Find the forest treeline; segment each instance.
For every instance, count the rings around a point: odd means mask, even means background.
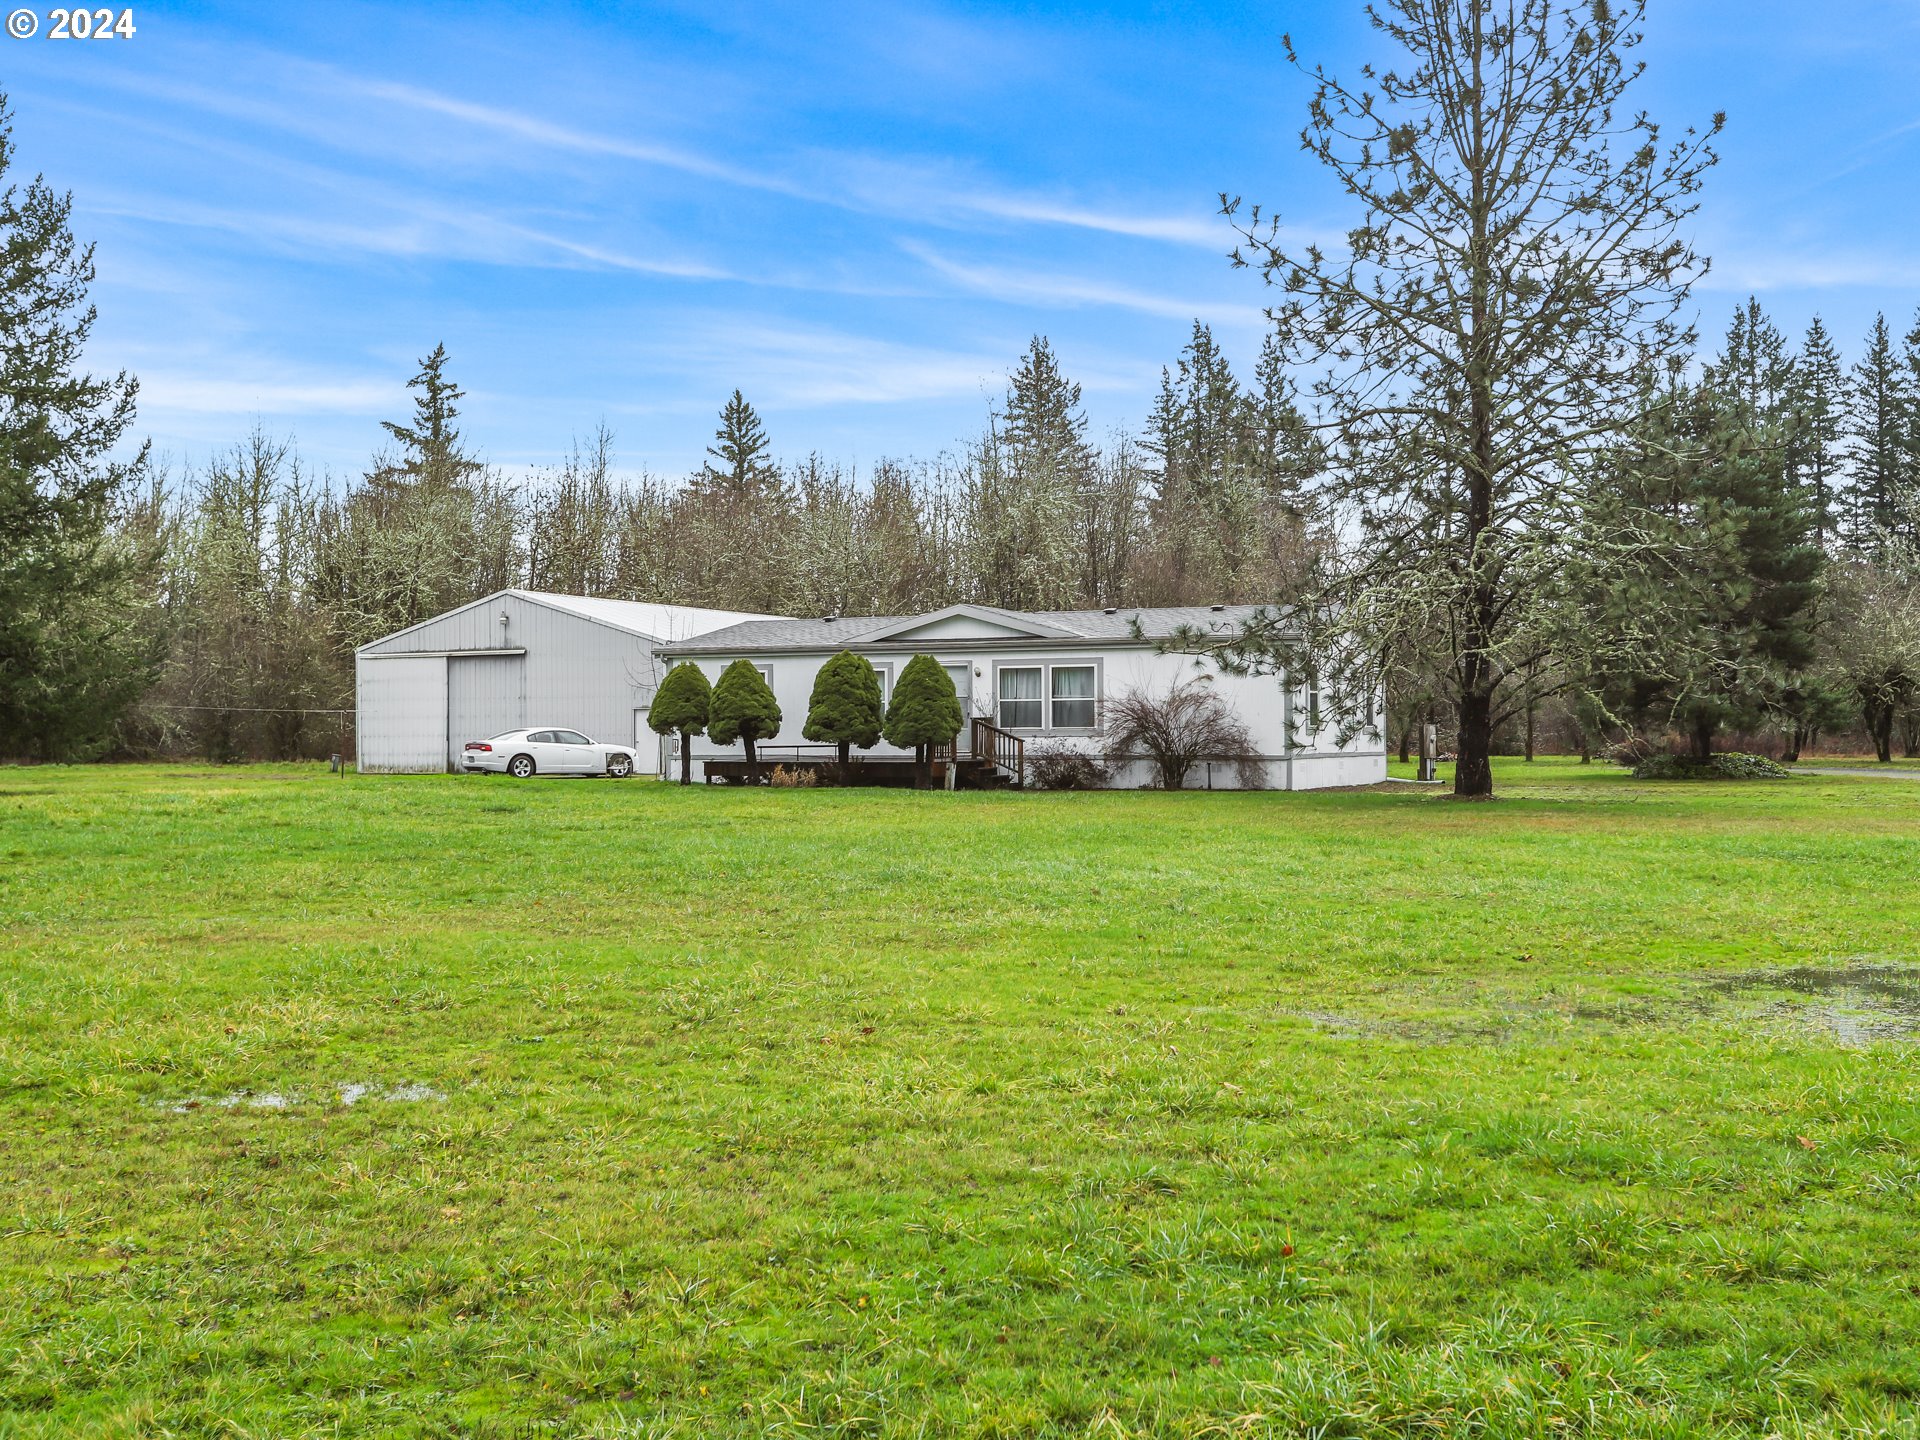
[[[342,732],[330,710],[351,708],[354,646],[505,586],[783,614],[915,613],[962,600],[1022,609],[1285,601],[1336,538],[1315,502],[1321,457],[1270,346],[1242,383],[1205,324],[1196,324],[1140,433],[1092,442],[1079,393],[1044,338],[1033,340],[975,443],[933,461],[882,461],[861,475],[816,456],[782,464],[755,409],[738,391],[725,403],[705,467],[686,478],[621,475],[610,432],[590,435],[549,472],[510,480],[486,467],[461,431],[460,393],[438,348],[413,377],[413,416],[386,425],[388,448],[345,485],[310,471],[289,442],[258,430],[193,469],[154,477],[116,523],[121,545],[154,556],[153,585],[133,599],[156,670],[104,742],[124,753],[280,758],[327,752]],[[1792,683],[1718,717],[1743,734],[1773,728],[1789,750],[1823,732],[1853,732],[1884,748],[1920,750],[1920,591],[1913,558],[1920,525],[1920,321],[1899,341],[1882,317],[1849,367],[1818,319],[1794,346],[1752,300],[1736,311],[1719,352],[1649,395],[1638,457],[1628,456],[1612,488],[1687,525],[1700,519],[1700,484],[1749,488],[1722,500],[1750,517],[1773,506],[1774,532],[1742,539],[1732,573],[1711,579],[1730,594],[1752,586],[1752,568],[1802,565],[1801,602],[1766,621],[1795,643]],[[1508,726],[1506,745],[1595,744],[1621,714],[1677,723],[1632,674],[1582,688],[1540,684],[1541,699]],[[1389,680],[1396,742],[1421,721],[1449,722],[1438,656],[1410,632]]]

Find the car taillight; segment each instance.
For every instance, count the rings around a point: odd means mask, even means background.
[[[464,748],[470,751],[476,751],[491,752],[492,747],[489,743],[475,742],[467,742]]]

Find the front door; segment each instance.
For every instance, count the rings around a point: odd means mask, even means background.
[[[971,663],[949,664],[944,667],[953,681],[963,719],[962,729],[956,739],[956,754],[962,756],[970,754],[972,708],[971,699],[971,687],[973,668]]]

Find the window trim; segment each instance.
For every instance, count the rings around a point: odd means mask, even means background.
[[[995,664],[993,681],[994,725],[1011,733],[1044,734],[1048,711],[1048,674],[1044,662],[1026,663]],[[1038,705],[1041,722],[1039,726],[1015,726],[1004,722],[1002,707],[1007,702],[1002,689],[1002,677],[1006,672],[1036,672],[1040,678],[1039,693],[1030,701],[1021,698],[1013,703]]]
[[[1049,734],[1091,734],[1099,729],[1101,697],[1101,668],[1095,661],[1049,664],[1047,668],[1046,707]],[[1092,708],[1092,722],[1084,726],[1067,726],[1059,723],[1055,709],[1062,701],[1056,690],[1054,678],[1059,670],[1084,670],[1092,672],[1092,694],[1084,697],[1068,697],[1065,704],[1089,703]]]
[[[1012,733],[1027,736],[1091,736],[1099,733],[1105,695],[1103,657],[1079,655],[1025,659],[995,660],[992,669],[992,723]],[[1094,673],[1094,723],[1090,726],[1060,726],[1054,723],[1053,670],[1058,669],[1092,669]],[[1001,674],[1007,670],[1039,670],[1041,674],[1041,724],[1037,727],[1010,726],[1001,723]]]

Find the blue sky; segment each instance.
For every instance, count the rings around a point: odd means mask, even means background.
[[[757,404],[782,455],[814,451],[864,469],[880,456],[933,455],[973,435],[1028,336],[1044,332],[1084,391],[1096,432],[1140,425],[1158,378],[1200,316],[1247,365],[1260,342],[1259,283],[1228,268],[1216,192],[1243,192],[1310,230],[1337,230],[1351,217],[1296,144],[1308,86],[1282,62],[1279,34],[1345,74],[1379,52],[1353,1],[1099,6],[415,4],[328,4],[137,4],[131,41],[0,40],[21,165],[75,191],[76,229],[99,242],[95,366],[132,368],[143,379],[142,430],[177,461],[198,461],[260,420],[338,476],[363,468],[420,355],[444,340],[468,392],[466,432],[485,457],[511,471],[547,464],[604,418],[625,468],[677,474],[698,463],[721,401],[736,384]],[[1819,311],[1851,359],[1876,308],[1906,329],[1920,296],[1920,96],[1910,80],[1920,9],[1908,0],[1655,0],[1641,101],[1672,128],[1726,108],[1731,122],[1694,233],[1717,267],[1697,298],[1709,332],[1750,289],[1794,335]]]

